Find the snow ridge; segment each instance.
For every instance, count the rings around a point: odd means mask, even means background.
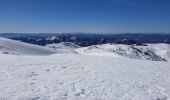
[[[0,52],[4,54],[8,54],[19,55],[49,55],[54,54],[57,52],[51,49],[40,46],[30,44],[17,41],[3,38],[0,38]]]
[[[144,46],[140,46],[142,48],[137,47],[139,46],[131,45],[117,44],[104,44],[100,45],[97,45],[81,48],[76,49],[76,51],[80,53],[81,54],[85,54],[90,55],[88,54],[92,55],[98,53],[98,55],[107,56],[107,54],[111,54],[114,55],[112,54],[119,56],[126,57],[134,59],[142,59],[146,60],[159,61],[167,61],[167,60],[156,54],[153,50],[149,49]],[[144,48],[146,49],[143,49]]]
[[[70,42],[64,42],[60,43],[55,44],[57,43],[50,44],[47,44],[45,47],[51,48],[58,51],[62,51],[59,53],[72,53],[77,54],[77,53],[74,49],[80,48],[80,46]]]

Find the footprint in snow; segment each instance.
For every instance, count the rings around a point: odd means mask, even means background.
[[[68,67],[60,67],[64,69]]]
[[[41,98],[39,97],[35,97],[33,98],[29,99],[31,100],[37,100]]]
[[[157,100],[168,100],[168,98],[167,97],[164,97],[160,98],[155,99]]]
[[[75,92],[75,96],[79,96],[83,94],[85,94],[85,90],[83,89],[82,89],[76,93]]]
[[[32,77],[37,76],[39,75],[34,72],[30,72],[32,73],[28,76]]]
[[[50,70],[51,69],[47,69],[45,70],[49,72]]]

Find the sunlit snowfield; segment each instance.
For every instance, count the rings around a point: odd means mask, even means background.
[[[115,56],[104,56],[92,55],[69,53],[70,54],[61,53],[57,53],[50,49],[49,51],[45,48],[28,45],[22,43],[20,44],[22,49],[19,53],[27,47],[27,52],[22,52],[22,54],[14,55],[16,51],[10,54],[8,54],[12,49],[5,53],[3,50],[8,50],[2,46],[8,45],[3,41],[7,41],[2,39],[0,43],[1,47],[0,60],[0,100],[170,100],[170,62],[162,61],[155,61],[134,59],[130,59],[125,57]],[[15,41],[10,47],[16,47]],[[34,55],[35,51],[40,53],[38,55]],[[44,54],[42,57],[42,52]]]

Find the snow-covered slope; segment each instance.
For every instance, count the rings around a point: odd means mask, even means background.
[[[144,60],[131,59],[120,57],[115,58],[111,57],[92,56],[69,54],[59,54],[48,56],[20,56],[12,55],[0,55],[0,100],[170,100],[170,62],[156,62]]]
[[[79,48],[76,46],[70,46],[70,42],[68,45],[62,43],[60,44],[52,44],[48,46],[54,47],[55,51],[49,48],[33,45],[12,40],[0,38],[0,100],[170,100],[170,62],[161,62],[162,58],[160,57],[165,57],[169,58],[169,45],[159,44],[150,44],[147,46],[135,46],[123,45],[107,44],[87,47],[83,48]],[[90,54],[92,55],[68,54],[62,54],[64,49],[72,50],[76,49],[79,53],[84,54]],[[138,60],[138,59],[161,60],[157,62],[143,60]],[[58,49],[61,49],[62,52],[59,52]],[[94,56],[96,55],[104,55],[102,56]],[[130,58],[138,58],[136,59],[128,59]],[[47,55],[45,56],[39,56],[41,55]]]
[[[1,53],[6,54],[21,55],[47,55],[54,54],[57,52],[51,49],[40,46],[30,44],[17,41],[3,38],[0,38],[0,53],[3,54]]]
[[[155,54],[161,57],[166,59],[166,60],[170,61],[170,44],[167,44],[160,43],[156,44],[146,44],[149,46],[138,46],[138,48],[148,49],[152,50]]]
[[[166,59],[165,59],[161,56],[157,55],[157,53],[155,53],[156,48],[149,49],[147,49],[152,47],[148,46],[136,46],[120,44],[103,44],[101,45],[97,45],[81,48],[76,49],[76,51],[80,53],[81,54],[92,55],[107,56],[126,57],[134,59],[143,59],[157,61],[166,61]]]
[[[46,47],[51,48],[58,51],[61,51],[61,53],[76,53],[77,55],[77,52],[73,49],[79,48],[81,47],[73,43],[69,42],[61,42],[63,43],[51,44],[47,44]]]

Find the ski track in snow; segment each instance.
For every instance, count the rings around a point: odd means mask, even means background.
[[[30,56],[0,55],[0,100],[170,100],[170,62],[155,62],[143,60],[137,60],[122,58],[91,56],[71,54],[56,54],[49,56]]]

